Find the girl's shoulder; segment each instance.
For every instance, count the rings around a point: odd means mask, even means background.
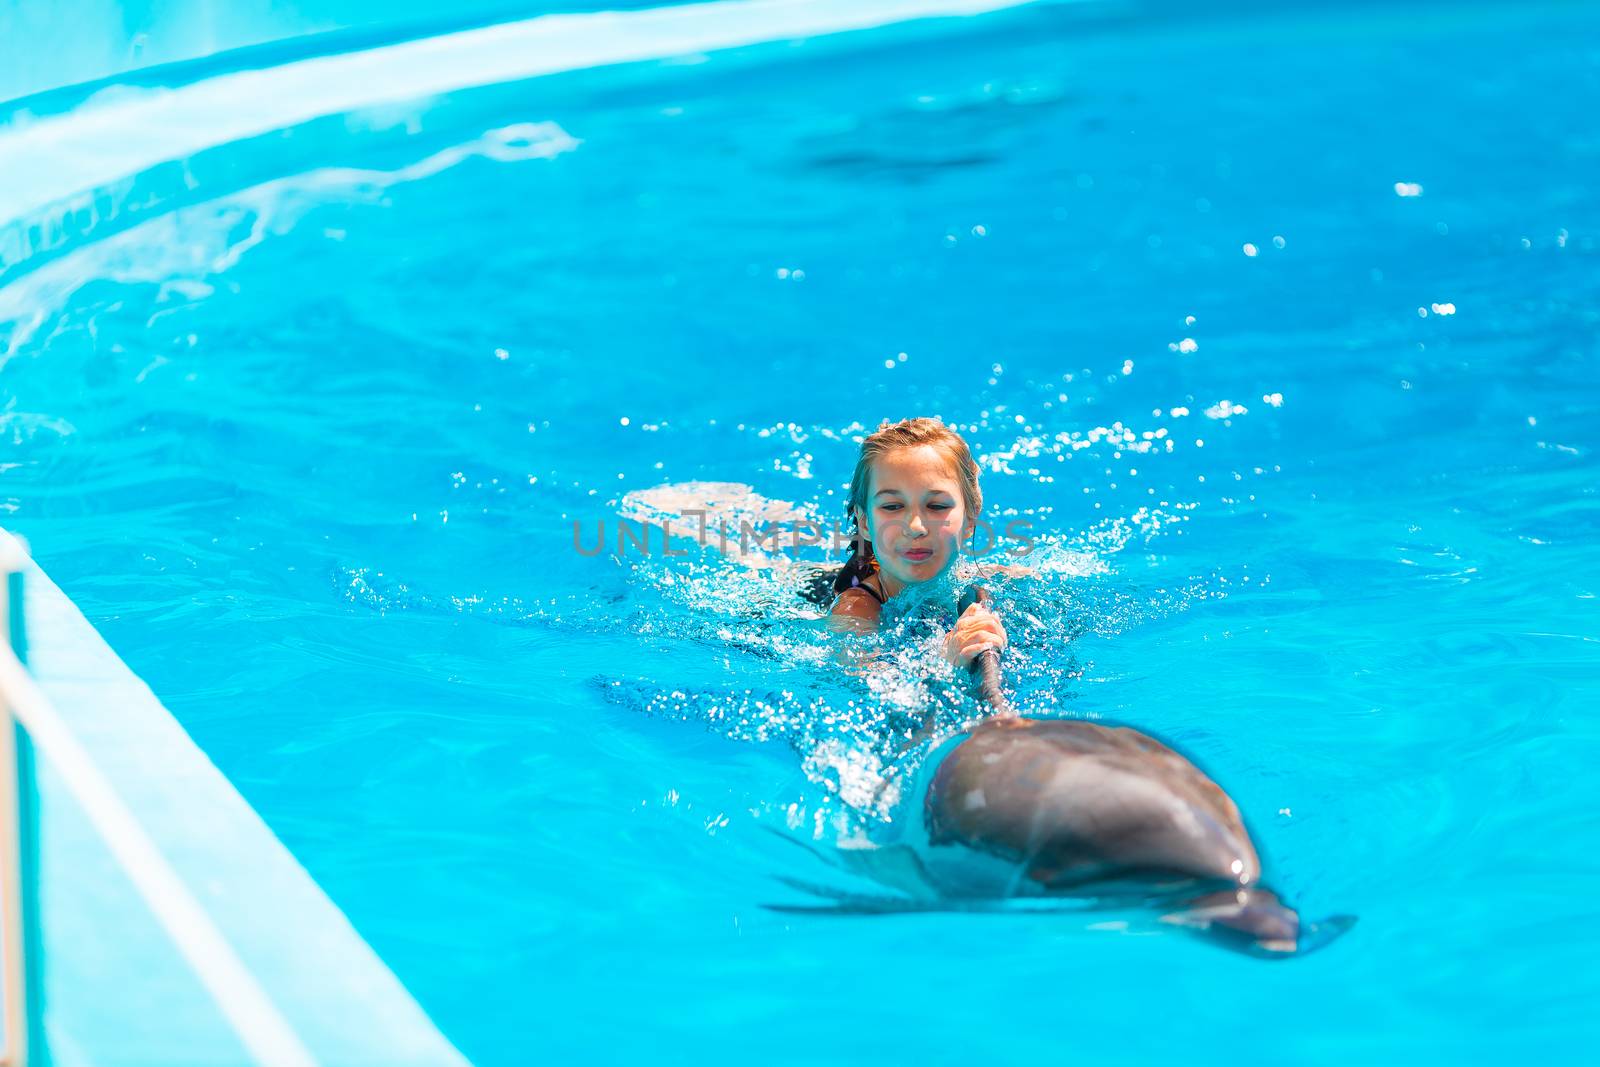
[[[876,575],[862,580],[862,584],[844,590],[837,595],[830,611],[829,621],[834,628],[855,630],[876,628],[882,613],[881,589],[877,585]]]

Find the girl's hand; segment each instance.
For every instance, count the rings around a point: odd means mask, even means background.
[[[955,666],[963,669],[969,667],[978,654],[990,647],[1001,651],[1009,644],[1006,632],[998,617],[989,609],[981,604],[974,603],[966,610],[946,637],[944,652],[946,659]]]

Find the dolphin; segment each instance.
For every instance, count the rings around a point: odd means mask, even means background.
[[[1270,959],[1302,955],[1342,935],[1356,920],[1344,915],[1309,924],[1262,882],[1262,862],[1236,805],[1220,787],[1177,751],[1138,730],[1078,720],[1034,718],[1019,714],[1001,694],[998,651],[986,650],[971,665],[980,693],[996,715],[934,749],[910,795],[921,794],[921,825],[898,845],[837,850],[843,865],[922,898],[912,909],[954,902],[965,908],[1001,900],[1059,898],[1162,907],[1160,921],[1199,933],[1228,947]],[[848,898],[856,912],[899,910],[886,898]],[[963,594],[959,611],[988,598],[980,585]]]

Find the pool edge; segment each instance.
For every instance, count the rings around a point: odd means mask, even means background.
[[[415,999],[271,829],[70,600],[30,557],[23,567],[30,672],[71,734],[136,817],[161,854],[312,1056],[318,1063],[465,1067],[468,1061],[438,1029]],[[61,774],[40,775],[41,820],[64,819],[79,800],[63,794]],[[104,916],[106,944],[116,942],[116,915]],[[180,1025],[173,1025],[174,1063],[185,1040]],[[80,906],[86,895],[74,891],[62,906]],[[46,951],[72,951],[78,946],[47,944]],[[50,908],[54,898],[46,882],[43,907]],[[212,979],[199,973],[202,987]]]

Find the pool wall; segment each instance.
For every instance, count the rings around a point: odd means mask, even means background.
[[[542,16],[334,54],[312,54],[272,66],[211,71],[186,84],[100,88],[64,112],[0,109],[0,286],[58,255],[190,201],[231,191],[225,182],[255,184],[278,174],[240,173],[211,154],[225,146],[270,139],[270,155],[292,171],[313,165],[295,158],[295,128],[340,115],[353,133],[410,129],[431,100],[448,93],[602,66],[669,61],[750,46],[853,38],[853,32],[910,22],[959,29],[968,17],[1024,6],[1034,0],[885,0],[869,5],[850,0],[710,0],[676,7]],[[1064,5],[1100,8],[1083,0],[1060,0]],[[12,160],[29,160],[30,166],[7,166]]]
[[[441,5],[433,0],[308,0],[288,5],[278,0],[70,0],[60,3],[0,0],[0,100],[9,100],[69,85],[106,79],[137,70],[209,57],[217,53],[310,35],[341,31],[382,32],[439,20]],[[450,18],[463,23],[526,15],[562,5],[513,0],[460,0],[447,6]]]

